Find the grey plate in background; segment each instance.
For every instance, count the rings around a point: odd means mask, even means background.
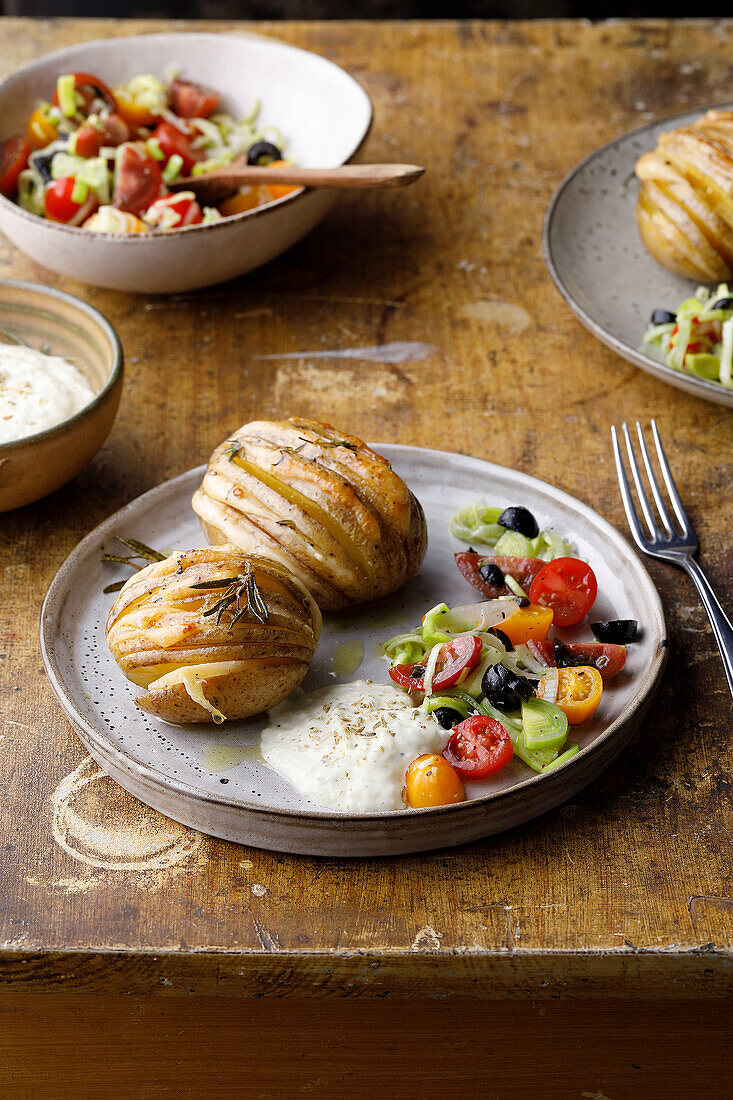
[[[700,284],[669,273],[645,250],[638,232],[635,213],[639,187],[633,169],[640,155],[655,148],[660,132],[696,121],[709,108],[701,107],[649,124],[610,142],[581,162],[563,181],[548,208],[543,229],[543,248],[546,264],[558,289],[585,327],[615,352],[660,380],[710,401],[733,408],[733,389],[673,369],[639,349],[653,308],[675,310]]]
[[[521,824],[557,806],[595,778],[629,741],[649,705],[666,660],[666,628],[660,599],[646,570],[627,542],[593,510],[564,493],[532,477],[469,457],[396,445],[377,445],[421,501],[428,521],[429,549],[419,575],[389,600],[326,621],[319,648],[303,686],[308,691],[333,681],[331,659],[340,644],[361,638],[364,643],[364,664],[348,678],[388,679],[379,643],[419,622],[425,611],[442,600],[453,606],[480,598],[454,567],[453,552],[461,547],[448,533],[448,522],[458,504],[482,496],[499,506],[523,503],[534,512],[541,526],[557,526],[595,570],[599,586],[595,618],[638,618],[643,631],[641,642],[630,648],[627,669],[611,682],[593,719],[571,733],[582,749],[569,763],[539,777],[517,760],[487,781],[466,788],[471,800],[447,807],[373,814],[343,814],[307,803],[287,782],[255,758],[262,718],[216,725],[172,726],[143,713],[133,703],[137,690],[124,678],[106,647],[104,626],[114,595],[103,595],[103,586],[129,572],[100,560],[117,534],[135,537],[162,551],[195,547],[205,541],[189,501],[204,472],[203,465],[149,491],[103,522],[78,545],[55,576],[43,605],[40,643],[51,684],[76,732],[102,768],[136,797],[176,820],[216,836],[269,849],[317,855],[386,855],[463,843]],[[587,625],[575,633],[590,636]]]

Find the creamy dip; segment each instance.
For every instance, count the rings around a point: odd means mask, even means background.
[[[12,442],[56,426],[79,411],[95,397],[94,391],[82,373],[74,366],[61,357],[48,355],[24,346],[7,345],[0,343],[0,443]]]
[[[322,806],[350,812],[376,812],[405,808],[402,794],[406,769],[415,758],[424,753],[442,752],[449,736],[435,720],[413,705],[408,695],[391,685],[379,685],[367,680],[358,680],[351,683],[328,686],[312,693],[290,698],[270,711],[270,722],[261,735],[261,753],[266,763],[289,781],[306,798]]]

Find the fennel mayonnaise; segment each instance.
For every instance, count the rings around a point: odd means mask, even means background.
[[[54,427],[78,412],[94,398],[94,391],[82,373],[74,366],[61,357],[48,355],[28,347],[0,343],[0,443],[12,442]]]
[[[415,707],[407,694],[389,684],[376,684],[366,680],[358,680],[351,683],[332,685],[308,694],[294,696],[269,711],[270,722],[261,735],[261,754],[266,763],[289,781],[304,797],[321,806],[349,812],[379,812],[406,808],[402,796],[407,766],[422,753],[441,753],[450,735],[419,707]]]

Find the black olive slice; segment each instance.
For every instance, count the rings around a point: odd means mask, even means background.
[[[432,713],[439,723],[442,728],[447,730],[452,728],[463,720],[462,714],[458,711],[450,707],[445,706],[436,708]]]
[[[591,630],[598,641],[608,643],[626,645],[631,644],[637,640],[638,634],[638,621],[631,619],[626,620],[608,620],[591,623]]]
[[[660,309],[655,309],[651,315],[650,324],[655,326],[670,323],[674,323],[676,320],[676,314],[666,310]]]
[[[710,306],[709,309],[717,309],[728,310],[733,309],[733,297],[726,297],[719,299]]]
[[[273,161],[282,159],[282,154],[278,147],[271,143],[263,140],[252,145],[249,149],[247,155],[247,164],[252,166],[267,164]]]
[[[533,514],[526,508],[522,506],[513,506],[505,509],[498,518],[498,524],[521,534],[527,538],[535,538],[539,532],[539,526]]]

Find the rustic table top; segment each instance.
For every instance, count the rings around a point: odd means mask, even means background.
[[[730,698],[706,616],[687,578],[669,567],[650,565],[669,618],[672,652],[658,700],[632,745],[604,775],[570,804],[513,832],[460,849],[390,860],[321,860],[272,854],[203,837],[151,812],[97,772],[72,732],[44,675],[36,631],[42,596],[62,560],[93,526],[136,495],[204,460],[228,430],[252,418],[298,414],[326,418],[365,438],[441,447],[484,457],[541,477],[584,500],[625,531],[609,449],[609,425],[624,418],[657,417],[702,544],[702,561],[724,602],[733,603],[730,492],[733,417],[724,410],[665,386],[613,355],[584,331],[562,303],[543,265],[540,240],[543,212],[562,175],[599,144],[655,116],[729,98],[733,22],[655,23],[281,24],[255,28],[326,55],[353,72],[375,100],[375,120],[364,158],[426,163],[426,178],[406,193],[344,197],[330,219],[282,259],[238,282],[175,298],[136,297],[84,287],[43,271],[0,240],[0,273],[68,289],[99,308],[118,329],[126,354],[126,387],[118,419],[107,445],[80,477],[44,501],[0,518],[0,785],[0,983],[32,988],[256,994],[378,994],[719,996],[730,990],[733,901],[730,850]],[[182,23],[3,20],[0,26],[0,76],[41,53],[84,39],[190,26]],[[298,357],[298,353],[396,342],[422,340],[438,349],[429,359],[392,364]]]

